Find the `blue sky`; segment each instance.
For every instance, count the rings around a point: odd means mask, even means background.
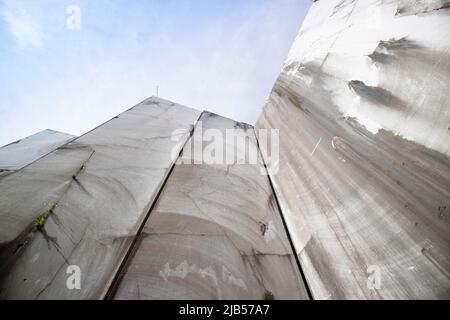
[[[79,135],[85,132],[154,94],[159,84],[159,96],[198,109],[206,109],[237,120],[254,124],[268,95],[291,45],[311,4],[309,0],[88,0],[0,0],[0,146],[47,128]],[[66,25],[69,15],[66,11],[69,4],[80,7],[81,29],[69,30]]]

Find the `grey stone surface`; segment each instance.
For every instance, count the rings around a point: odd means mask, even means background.
[[[44,130],[33,135],[7,145],[0,148],[0,171],[7,172],[12,172],[20,169],[75,138],[75,136],[51,130]]]
[[[450,12],[448,8],[436,9],[442,1],[336,1],[315,1],[255,128],[280,128],[280,171],[271,173],[279,200],[309,285],[315,299],[450,299],[450,160],[449,155],[450,93]],[[374,288],[373,276],[379,267],[380,287]]]
[[[200,154],[190,152],[192,144],[196,148],[202,140],[202,135],[197,133],[201,124],[197,124],[193,138],[194,143],[188,143],[182,156],[170,176],[139,238],[134,252],[121,275],[114,298],[119,299],[308,299],[307,294],[274,197],[268,177],[261,174],[265,169],[260,156],[256,164],[191,164]],[[210,129],[219,130],[225,136],[226,129],[237,129],[242,133],[236,141],[238,159],[248,158],[248,152],[259,153],[253,127],[205,112],[201,118],[203,133]],[[227,143],[219,142],[219,146],[225,146],[223,158],[235,148],[228,140]],[[208,143],[204,143],[203,149],[207,155]]]
[[[157,98],[150,98],[117,117],[22,169],[0,179],[0,295],[1,299],[97,299],[103,297],[135,234],[142,222],[173,163],[171,153],[175,150],[180,150],[201,112]],[[78,265],[81,270],[81,290],[69,290],[65,284],[68,277],[66,273],[68,265]],[[40,215],[46,218],[44,227],[40,232],[34,224]],[[177,135],[171,136],[176,129]]]
[[[450,60],[450,5],[446,0],[328,0],[314,2],[255,128],[280,129],[280,162],[270,172],[275,189],[274,195],[268,178],[260,174],[263,164],[260,156],[256,164],[227,165],[198,162],[197,154],[189,153],[191,142],[198,142],[199,136],[189,137],[200,112],[157,98],[151,98],[68,144],[48,139],[49,132],[0,149],[0,169],[7,170],[0,173],[0,299],[99,299],[104,297],[122,299],[307,299],[308,293],[302,278],[301,269],[314,299],[450,299],[450,293]],[[258,150],[252,127],[205,112],[202,119],[204,129],[239,129],[243,134],[238,140],[249,142],[250,150]],[[69,290],[66,285],[68,265],[78,265],[81,270],[81,290]],[[283,215],[301,265],[299,269],[283,224]],[[189,142],[175,167],[172,163],[185,143]],[[231,145],[221,140],[218,145],[230,149]],[[248,154],[241,148],[240,158]],[[182,163],[192,158],[195,164]]]

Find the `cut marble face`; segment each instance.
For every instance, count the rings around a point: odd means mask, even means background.
[[[315,1],[294,44],[281,74],[255,127],[280,129],[280,158],[279,171],[272,175],[282,209],[314,299],[448,299],[450,295],[450,216],[450,142],[448,129],[450,122],[450,37],[450,10],[438,9],[444,1]]]
[[[314,2],[255,128],[279,130],[280,136],[268,144],[257,144],[253,127],[207,112],[199,112],[159,98],[150,98],[97,128],[78,138],[46,131],[0,149],[0,299],[293,299],[450,299],[450,275],[450,126],[450,25],[448,0],[383,1],[332,0]],[[210,145],[200,129],[209,131],[208,141],[216,134],[223,137],[228,128],[239,131],[236,144],[221,139]],[[240,164],[223,162],[234,147],[240,160],[253,157],[257,161]],[[260,158],[279,149],[279,161]]]
[[[199,115],[198,111],[156,98],[150,98],[90,132],[59,148],[23,169],[0,179],[0,280],[0,298],[41,299],[49,298],[68,299],[94,299],[103,297],[136,232],[154,200],[174,161],[172,154],[180,151]],[[66,271],[69,265],[79,266],[81,273],[81,290],[69,290],[66,285],[67,277]],[[36,222],[41,221],[44,227]]]
[[[268,176],[260,174],[265,165],[259,156],[256,164],[189,164],[193,154],[184,151],[181,160],[177,163],[143,229],[131,259],[126,266],[113,298],[118,299],[308,299],[307,293],[281,219],[281,215]],[[236,146],[248,146],[234,150],[238,158],[245,158],[245,154],[258,149],[253,128],[219,116],[205,112],[196,126],[192,140],[192,144],[202,143],[202,135],[195,134],[201,122],[204,137],[210,129],[221,131],[224,137],[227,129],[238,128],[243,134],[237,138],[246,140],[223,144],[227,155]],[[203,150],[209,147],[203,144]]]
[[[74,139],[76,137],[69,134],[59,132],[51,130],[45,130],[38,133],[7,145],[0,148],[0,172],[12,172],[20,169],[33,162],[61,146]]]

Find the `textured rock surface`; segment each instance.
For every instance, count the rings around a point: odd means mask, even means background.
[[[423,299],[450,298],[450,36],[450,2],[443,0],[315,0],[255,128],[280,129],[280,162],[271,173],[276,195],[272,191],[269,179],[260,174],[264,163],[232,165],[199,163],[195,153],[194,164],[172,163],[186,142],[198,141],[198,136],[189,137],[200,112],[160,99],[151,98],[101,126],[42,157],[51,150],[25,141],[0,149],[0,159],[7,159],[0,168],[8,168],[0,176],[0,298],[41,299],[96,299],[106,297],[120,299],[304,299],[309,297],[300,273],[302,269],[314,299]],[[249,126],[205,112],[202,117],[204,129],[239,129],[253,150],[257,149],[254,133]],[[66,269],[70,264],[81,267],[81,290],[68,290]],[[301,265],[299,269],[281,218],[279,202]],[[19,152],[21,157],[1,157],[2,152],[16,152],[21,144],[38,152]],[[188,144],[180,160],[193,159]],[[229,150],[231,145],[223,141],[217,144]]]
[[[295,258],[282,222],[280,213],[267,176],[260,173],[266,171],[260,157],[256,164],[192,164],[200,155],[185,151],[170,176],[149,219],[145,225],[134,252],[122,275],[114,299],[304,299],[308,298]],[[201,118],[201,125],[197,124],[193,138],[194,143],[188,143],[185,150],[191,150],[190,146],[197,148],[202,142],[202,133],[198,134],[200,125],[203,133],[210,129],[218,130],[225,136],[226,129],[240,128],[236,152],[233,144],[219,142],[220,147],[225,146],[224,157],[234,151],[239,160],[248,157],[249,152],[259,155],[255,135],[252,127],[205,112]],[[209,144],[203,143],[205,154]]]
[[[450,157],[450,38],[450,13],[447,1],[383,1],[359,0],[329,1],[321,0],[314,3],[295,42],[256,127],[280,129],[280,171],[271,173],[276,190],[308,282],[315,299],[335,299],[450,298],[450,293]],[[368,271],[380,269],[381,286],[377,289],[368,284]]]
[[[102,298],[105,293],[133,238],[141,224],[173,163],[171,154],[174,149],[179,150],[189,136],[189,133],[201,112],[156,98],[150,98],[126,112],[22,169],[0,179],[0,298],[42,299],[49,298],[65,299],[70,298]],[[69,290],[66,286],[67,275],[66,270],[68,265],[78,265],[82,272],[81,290]],[[36,231],[35,220],[42,215],[47,218],[42,231]],[[171,136],[176,129],[179,135]]]
[[[59,132],[51,130],[46,130],[12,143],[0,148],[0,171],[11,172],[22,168],[66,143],[75,138],[75,137],[69,134]]]
[[[315,3],[309,13],[287,59],[284,71],[307,84],[319,85],[323,93],[328,96],[335,107],[344,115],[357,118],[360,123],[374,134],[382,128],[450,156],[450,109],[449,105],[450,43],[448,35],[450,28],[450,1],[429,0],[417,1],[407,1],[348,0],[338,1],[328,0]]]

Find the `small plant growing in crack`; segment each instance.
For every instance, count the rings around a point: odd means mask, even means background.
[[[38,231],[42,231],[45,225],[46,221],[46,217],[43,215],[41,215],[37,217],[34,224],[36,228]]]
[[[36,218],[34,224],[36,228],[38,231],[42,231],[44,229],[47,219],[50,214],[54,213],[55,207],[56,209],[56,204],[50,204],[47,209],[45,213],[42,214]]]

